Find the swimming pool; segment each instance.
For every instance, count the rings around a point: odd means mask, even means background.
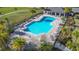
[[[52,26],[51,23],[52,22],[57,19],[53,18],[55,17],[45,16],[39,21],[35,21],[30,23],[30,24],[26,25],[26,27],[28,27],[23,30],[37,35],[43,33],[47,34],[51,29],[52,28],[54,28],[53,24]]]

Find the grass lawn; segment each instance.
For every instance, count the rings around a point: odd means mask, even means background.
[[[78,19],[79,15],[79,14],[76,14],[74,17],[75,24],[79,25],[79,17]]]
[[[0,13],[4,14],[8,13],[19,10],[31,9],[28,7],[0,7]]]
[[[18,24],[24,22],[22,21],[27,21],[28,19],[29,18],[34,15],[39,13],[43,11],[39,8],[27,8],[29,7],[25,8],[27,7],[20,8],[22,7],[17,7],[17,8],[20,12],[17,12],[10,14],[0,17],[1,20],[5,20],[5,18],[8,18],[9,21],[12,26],[14,26]],[[9,8],[4,7],[6,8],[2,8],[3,11],[2,12],[7,14],[8,13],[14,11],[14,9],[12,8],[7,7]],[[33,10],[37,11],[34,13],[32,13],[32,9]],[[9,11],[4,11],[7,10]],[[1,8],[0,10],[1,12]],[[22,11],[22,10],[23,10],[24,11]],[[21,11],[20,11],[20,10],[21,10]]]
[[[79,19],[75,19],[74,21],[76,22],[74,23],[79,25]]]

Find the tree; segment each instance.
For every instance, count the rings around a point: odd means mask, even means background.
[[[79,36],[79,31],[78,30],[74,30],[76,31],[72,31],[74,32],[72,34],[75,36],[76,40]]]
[[[14,9],[15,11],[19,9],[15,7]]]
[[[5,20],[7,21],[9,27],[9,20],[6,16]]]
[[[2,15],[2,12],[0,12],[0,15]]]
[[[61,31],[60,35],[59,35],[58,39],[64,44],[69,40],[72,40],[70,39],[71,37],[71,31],[69,27],[65,26],[64,26]]]
[[[65,13],[69,13],[72,12],[72,8],[68,7],[65,7],[64,10]]]
[[[78,30],[74,30],[72,33],[73,37],[76,37],[71,41],[69,40],[66,44],[69,49],[70,47],[70,49],[75,51],[79,51],[79,31]]]
[[[0,49],[2,50],[6,48],[7,42],[9,37],[9,33],[8,33],[6,25],[4,21],[0,21]]]
[[[66,7],[65,6],[64,11],[67,17],[72,11],[72,8],[68,7]]]
[[[10,22],[8,18],[6,16],[5,20],[6,20],[9,27],[10,27]]]
[[[75,51],[76,50],[76,46],[74,44],[71,40],[68,40],[66,44],[66,46],[70,49]]]
[[[53,47],[52,44],[48,43],[43,43],[41,44],[39,49],[42,51],[51,51]]]
[[[26,43],[26,41],[22,38],[17,37],[15,38],[11,41],[11,49],[19,51],[23,49],[23,48]]]
[[[36,13],[36,10],[31,10],[32,13]]]
[[[9,19],[6,17],[5,18],[6,22],[7,20],[8,28],[9,26],[8,32],[11,33],[13,32],[13,28],[10,23]]]
[[[41,9],[46,9],[43,7],[41,7]]]
[[[75,45],[76,50],[79,50],[79,31],[77,30],[75,30],[75,32],[74,30],[72,34],[76,37],[75,38],[73,41],[74,47]]]

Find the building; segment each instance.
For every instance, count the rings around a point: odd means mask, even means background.
[[[45,8],[44,14],[45,13],[57,16],[65,16],[65,14],[63,8],[59,7],[49,7]]]
[[[79,13],[79,8],[78,7],[74,7],[73,9],[72,7],[72,12],[75,13]]]

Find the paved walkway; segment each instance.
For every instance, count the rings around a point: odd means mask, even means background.
[[[59,49],[63,51],[71,51],[71,50],[59,42],[57,41],[54,46],[54,47]]]

